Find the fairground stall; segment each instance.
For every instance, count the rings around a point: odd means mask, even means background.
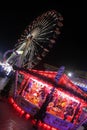
[[[66,74],[63,73],[61,77],[58,82],[59,83],[55,82],[55,76],[56,76],[58,72],[52,71],[45,71],[35,70],[29,69],[31,70],[23,71],[19,71],[18,73],[18,77],[17,82],[15,86],[13,101],[13,106],[16,108],[18,108],[18,106],[22,109],[22,113],[23,111],[27,113],[32,117],[35,118],[44,123],[59,130],[75,130],[85,122],[87,117],[87,95],[85,91],[84,91],[73,83]]]

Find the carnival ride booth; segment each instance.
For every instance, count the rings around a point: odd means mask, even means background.
[[[17,88],[15,88],[15,94],[14,99],[17,104],[26,112],[30,114],[30,115],[34,117],[38,112],[40,116],[41,117],[41,113],[45,115],[40,119],[45,123],[46,123],[51,126],[52,126],[61,130],[73,130],[77,128],[86,120],[87,116],[87,94],[84,92],[78,87],[72,83],[68,77],[64,74],[62,76],[57,84],[55,84],[55,80],[54,80],[57,73],[57,72],[33,70],[29,70],[28,72],[23,71],[19,71],[18,81],[17,84]],[[52,96],[51,100],[47,99],[48,95],[49,95]],[[54,90],[51,94],[52,90],[54,87]],[[39,111],[42,110],[40,114]],[[43,121],[42,119],[43,117]]]
[[[57,88],[55,93],[54,91],[54,96],[52,102],[51,101],[47,107],[47,112],[48,112],[54,115],[59,117],[60,118],[68,121],[71,122],[74,114],[74,112],[76,109],[79,103],[79,101],[74,99],[74,98],[69,97],[69,96],[62,92],[57,90]]]
[[[22,92],[21,91],[21,96],[25,98],[25,101],[26,99],[29,103],[30,102],[35,105],[36,105],[39,109],[45,100],[47,95],[50,91],[50,89],[48,89],[47,85],[43,84],[35,79],[31,78],[28,80],[28,82],[25,86]]]
[[[52,86],[47,86],[49,85],[45,83],[38,79],[38,77],[36,77],[32,75],[32,76],[29,74],[23,73],[25,72],[20,72],[18,77],[17,88],[15,88],[15,100],[19,105],[20,106],[27,112],[31,115],[34,116],[41,107],[42,105],[45,101],[48,94],[50,93]]]

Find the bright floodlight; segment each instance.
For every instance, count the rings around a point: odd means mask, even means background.
[[[70,73],[69,71],[68,76],[71,77],[72,75],[71,71]]]

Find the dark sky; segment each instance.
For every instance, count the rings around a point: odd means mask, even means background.
[[[61,13],[64,18],[64,26],[63,26],[59,41],[56,44],[49,54],[45,57],[44,62],[60,67],[62,65],[63,65],[68,68],[80,70],[87,70],[87,62],[86,57],[87,59],[86,43],[84,39],[85,39],[85,34],[84,30],[85,26],[84,22],[86,18],[86,15],[84,18],[84,3],[76,3],[73,1],[72,3],[71,1],[68,3],[56,0],[50,0],[46,1],[44,0],[40,2],[39,1],[35,2],[36,1],[31,1],[31,3],[24,3],[23,1],[23,5],[19,4],[16,3],[15,5],[11,3],[11,6],[4,7],[4,4],[0,12],[0,52],[3,53],[9,49],[11,49],[13,48],[15,43],[17,43],[18,37],[19,39],[23,31],[26,27],[28,25],[37,17],[43,13],[49,10],[51,10],[53,9]]]

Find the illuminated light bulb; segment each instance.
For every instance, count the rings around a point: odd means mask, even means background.
[[[25,116],[26,119],[29,119],[30,117],[29,113],[28,115],[27,113]]]

